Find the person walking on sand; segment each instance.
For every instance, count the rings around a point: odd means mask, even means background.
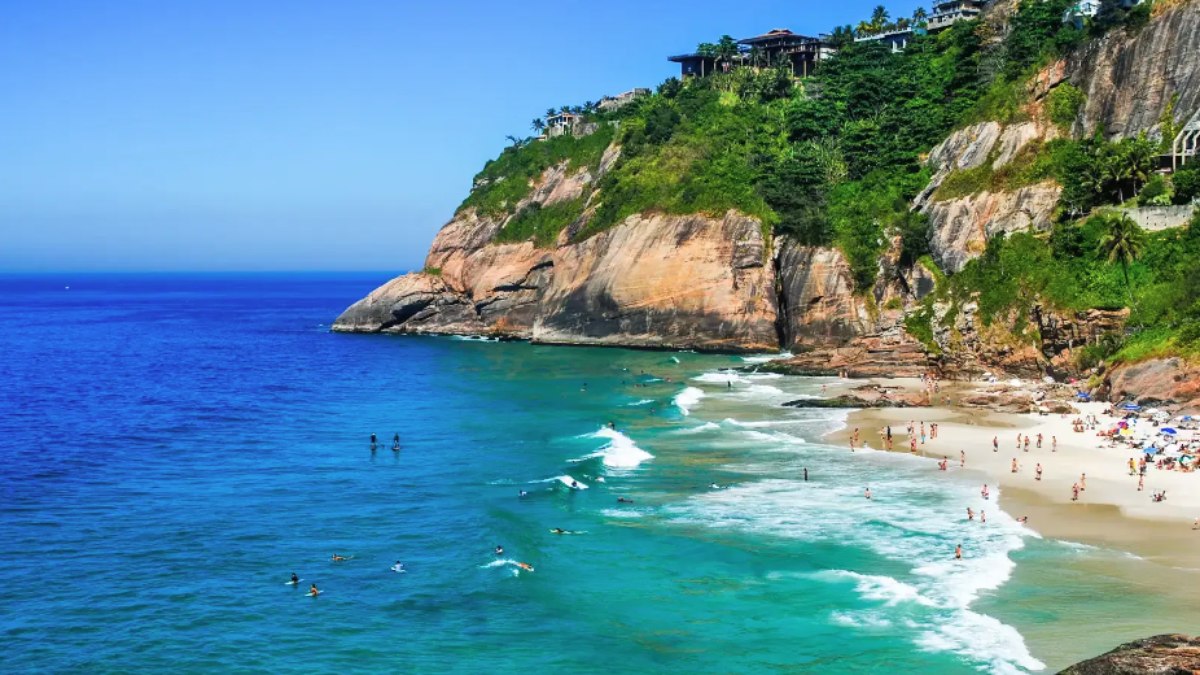
[[[1137,464],[1134,458],[1130,457],[1128,461],[1129,475],[1132,476],[1137,473],[1136,468]]]
[[[1035,474],[1035,481],[1042,481],[1042,467],[1039,462],[1036,467]]]
[[[1080,489],[1078,483],[1072,484],[1072,501],[1078,501]]]
[[[1013,458],[1011,464],[1011,473],[1018,473],[1018,463],[1016,459],[1017,458]]]
[[[1024,452],[1029,452],[1030,441],[1030,437],[1025,435],[1024,440]]]
[[[965,468],[965,450],[960,450],[960,466],[961,468]]]
[[[1052,436],[1052,452],[1056,452],[1057,446],[1057,441],[1056,436]]]
[[[1043,441],[1043,434],[1039,432],[1036,438],[1036,448],[1041,449]]]
[[[998,452],[998,436],[994,436],[993,441],[993,450],[994,452]]]
[[[1016,449],[1019,451],[1021,448],[1021,434],[1019,433],[1017,434],[1016,443]]]
[[[1080,478],[1079,487],[1080,491],[1086,491],[1086,473],[1082,473]]]
[[[916,454],[916,438],[911,436],[910,441],[910,454]]]
[[[1144,485],[1144,475],[1140,475],[1139,478],[1138,482],[1137,491],[1143,491]]]

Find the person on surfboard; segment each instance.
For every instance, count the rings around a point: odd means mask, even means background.
[[[310,587],[309,596],[313,597],[319,596],[320,592],[314,582]]]
[[[299,578],[297,574],[293,572],[290,579],[291,584],[295,585],[299,583]]]

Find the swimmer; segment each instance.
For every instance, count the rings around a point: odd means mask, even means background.
[[[986,512],[983,510],[981,510],[980,515],[980,522],[985,524],[986,520]]]
[[[711,489],[722,489],[722,486],[714,482],[709,485],[710,490]]]
[[[962,560],[963,552],[961,544],[957,544],[955,550],[955,560]]]
[[[500,556],[504,554],[504,550],[502,546],[498,545],[495,548],[495,555]]]
[[[527,496],[528,496],[528,492],[524,490],[520,490],[519,493],[519,498],[523,498]]]
[[[1028,519],[1028,516],[1022,516],[1017,519],[1017,522],[1023,524],[1027,523]]]
[[[967,507],[966,509],[969,522],[974,520],[974,513],[972,508],[971,507]]]
[[[530,572],[534,572],[534,567],[528,563],[522,562],[517,562],[516,565],[522,569]]]
[[[310,587],[310,590],[308,594],[311,597],[317,597],[320,593],[320,592],[316,585],[312,584]]]
[[[626,503],[630,504],[634,503],[634,500],[625,498],[623,497],[618,497],[617,502],[620,503]]]
[[[560,535],[569,534],[573,534],[572,531],[565,530],[561,528],[552,528],[551,531],[552,533]]]
[[[335,554],[332,555],[331,559],[333,562],[337,562],[347,560],[347,558],[343,556],[339,555],[335,553]]]

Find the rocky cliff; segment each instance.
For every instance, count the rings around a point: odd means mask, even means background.
[[[1013,316],[980,323],[973,300],[920,304],[935,286],[933,275],[920,265],[902,266],[898,236],[879,260],[879,280],[872,289],[855,289],[851,267],[839,249],[799,245],[785,237],[773,239],[761,221],[734,210],[719,214],[636,213],[591,236],[583,236],[603,197],[598,186],[621,154],[615,142],[594,166],[578,168],[563,160],[530,180],[528,195],[502,215],[489,215],[472,206],[461,209],[437,234],[421,271],[392,280],[346,310],[333,325],[337,331],[497,335],[548,343],[614,345],[732,351],[792,349],[798,356],[782,368],[811,373],[847,371],[861,375],[922,373],[932,365],[953,373],[1004,372],[1034,375],[1064,367],[1078,346],[1123,329],[1124,315],[1099,312],[1066,313],[1041,306],[1037,297]],[[1102,128],[1115,137],[1157,131],[1173,100],[1175,124],[1200,107],[1200,1],[1176,5],[1138,32],[1118,30],[1042,70],[1027,86],[1027,107],[1004,122],[987,121],[954,131],[928,155],[932,181],[911,206],[928,216],[930,255],[943,272],[957,273],[1001,233],[1048,231],[1062,189],[1053,180],[1021,178],[1046,143],[1065,135],[1078,137]],[[524,208],[579,203],[578,214],[552,242],[516,241],[504,234]],[[1066,81],[1088,94],[1073,125],[1051,124],[1045,112],[1047,97]],[[917,338],[905,331],[906,317],[919,310],[935,314],[933,334]],[[1001,2],[988,19],[999,24],[1016,3]]]
[[[1180,634],[1169,634],[1156,636],[1124,644],[1101,656],[1078,663],[1063,670],[1060,675],[1191,675],[1200,671],[1200,639]]]

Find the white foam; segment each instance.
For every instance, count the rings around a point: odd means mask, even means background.
[[[641,400],[627,404],[628,407],[634,407],[647,405],[653,403],[653,399],[641,399]]]
[[[747,363],[758,364],[780,359],[789,358],[793,355],[791,352],[785,351],[778,354],[770,355],[771,354],[745,356],[741,359]]]
[[[673,397],[673,404],[685,415],[689,415],[691,408],[695,407],[705,395],[704,391],[696,387],[688,386]]]
[[[699,433],[720,429],[720,425],[713,422],[705,422],[705,423],[697,426],[687,427],[676,429],[671,432],[672,434],[687,435]]]
[[[693,381],[705,383],[725,385],[730,382],[740,382],[744,381],[743,377],[738,372],[730,370],[729,371],[719,370],[704,373],[698,376],[691,378]]]
[[[638,511],[625,509],[603,509],[600,511],[601,515],[611,518],[622,519],[635,519],[644,517],[644,513]]]
[[[618,431],[607,427],[603,427],[588,436],[592,438],[603,439],[607,441],[598,451],[581,459],[588,459],[598,457],[602,458],[605,466],[612,468],[634,468],[646,460],[653,459],[653,455],[636,445],[632,439]]]

